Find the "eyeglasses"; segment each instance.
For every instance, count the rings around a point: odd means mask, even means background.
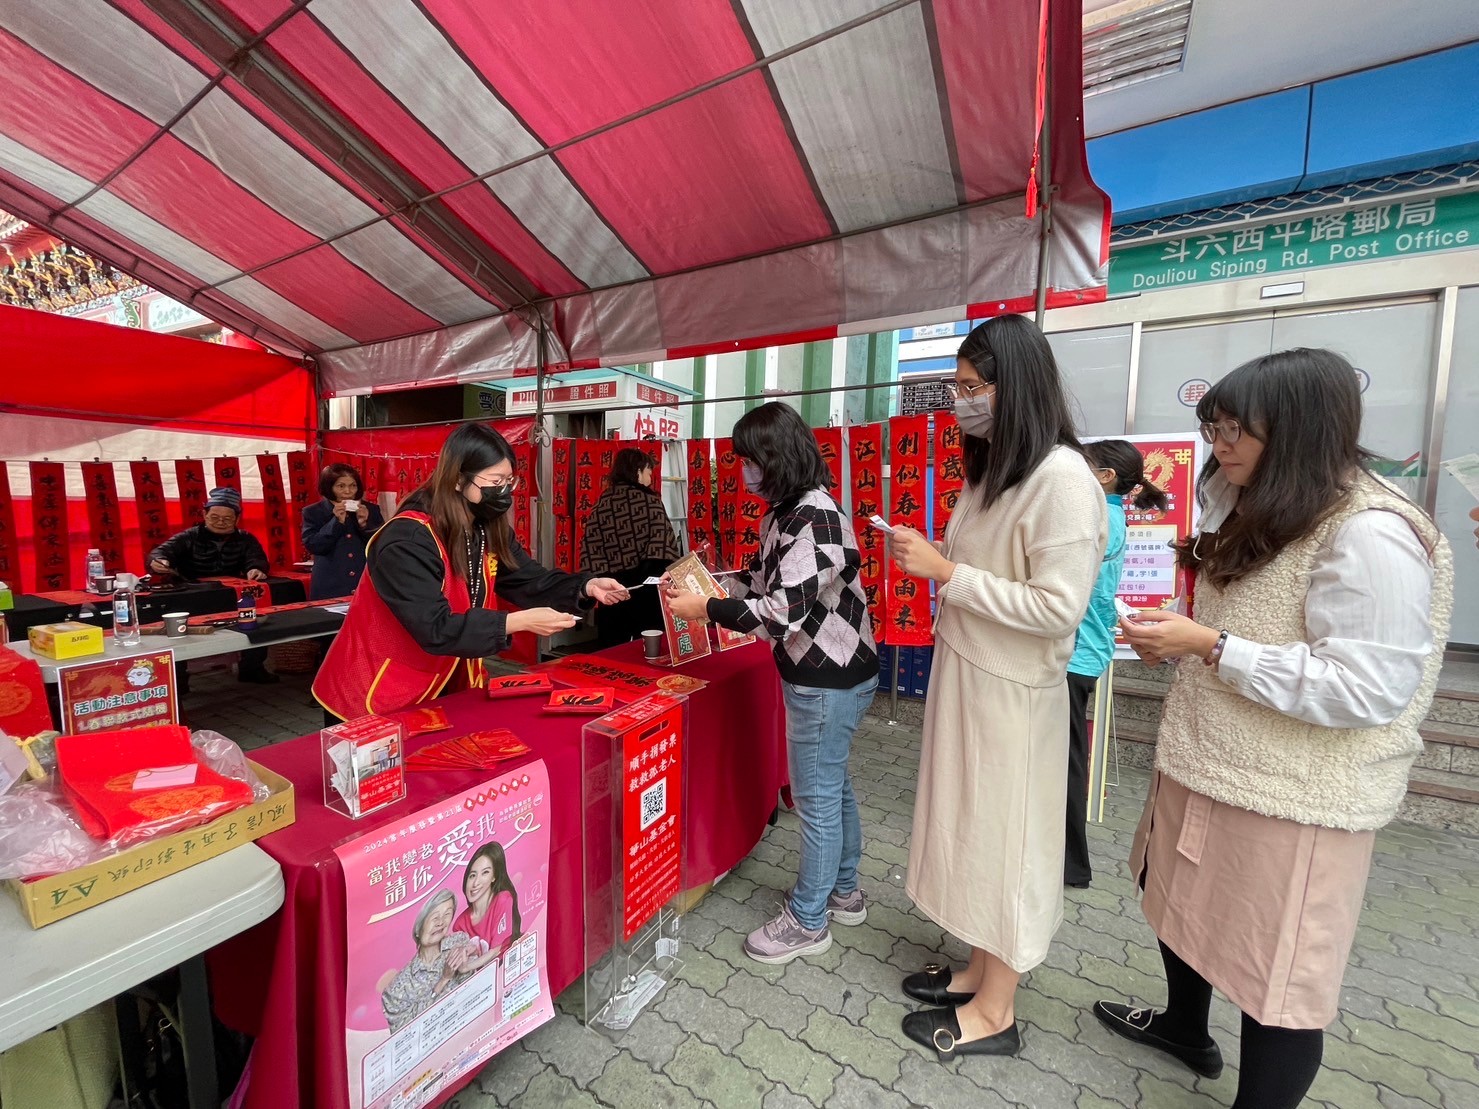
[[[1204,422],[1200,424],[1200,434],[1207,444],[1214,444],[1219,435],[1229,446],[1235,445],[1240,439],[1243,431],[1241,424],[1235,418],[1216,422]]]
[[[994,387],[994,383],[984,382],[959,383],[953,380],[946,380],[943,384],[948,397],[953,401],[959,399],[963,396],[969,399],[981,395],[989,388]]]
[[[479,483],[475,478],[470,482],[477,487],[512,493],[520,487],[521,481],[519,476],[515,475],[505,480],[494,480],[484,484]]]

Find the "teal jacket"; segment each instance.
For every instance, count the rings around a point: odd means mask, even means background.
[[[1127,532],[1126,518],[1121,495],[1107,495],[1108,509],[1108,539],[1105,556],[1094,585],[1086,614],[1078,630],[1074,652],[1067,666],[1069,673],[1098,679],[1112,662],[1118,618],[1114,603],[1122,573],[1125,556]]]

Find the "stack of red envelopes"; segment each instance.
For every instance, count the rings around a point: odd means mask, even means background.
[[[407,769],[413,771],[431,771],[461,769],[490,769],[500,762],[527,754],[531,751],[514,733],[505,729],[478,731],[461,737],[437,741],[410,754],[405,761]]]

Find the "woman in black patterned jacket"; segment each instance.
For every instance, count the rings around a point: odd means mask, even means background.
[[[655,465],[653,457],[638,448],[624,448],[616,454],[604,491],[586,520],[581,545],[581,571],[611,577],[628,587],[641,585],[648,577],[661,575],[681,554],[674,531],[658,491],[653,488]],[[663,627],[658,595],[655,590],[637,590],[625,601],[597,608],[596,621],[601,649],[636,639],[643,630]]]
[[[828,491],[830,479],[812,431],[792,407],[772,401],[748,413],[733,429],[733,448],[742,461],[747,489],[771,504],[762,524],[761,551],[746,575],[736,575],[729,600],[710,599],[669,588],[672,611],[684,619],[706,620],[771,641],[783,685],[792,794],[802,823],[799,877],[778,918],[749,934],[744,948],[755,960],[775,965],[828,950],[832,941],[828,923],[860,924],[867,916],[857,872],[862,847],[859,814],[848,768],[851,741],[878,686],[878,659],[860,575],[860,553],[851,523]]]

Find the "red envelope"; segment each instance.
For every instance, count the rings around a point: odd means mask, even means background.
[[[544,711],[551,713],[603,715],[614,707],[615,691],[610,687],[587,687],[561,690],[553,693]]]
[[[554,687],[549,675],[545,673],[522,673],[488,679],[486,694],[491,699],[531,695],[550,691]]]
[[[402,723],[407,738],[449,729],[451,726],[444,709],[437,707],[420,707],[397,714],[393,718]]]

